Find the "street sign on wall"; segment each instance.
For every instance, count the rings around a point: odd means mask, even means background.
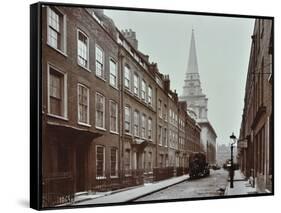
[[[247,148],[247,139],[242,140],[238,141],[238,147],[241,148]]]

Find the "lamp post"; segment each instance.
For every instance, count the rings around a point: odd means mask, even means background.
[[[231,134],[230,139],[234,140],[233,141],[233,143],[231,143],[231,162],[230,177],[230,188],[233,188],[234,187],[233,182],[234,176],[234,172],[233,157],[233,149],[235,142],[236,144],[237,139],[235,135],[234,134],[233,132],[232,135]]]

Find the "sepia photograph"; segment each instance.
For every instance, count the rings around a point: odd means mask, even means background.
[[[51,209],[135,204],[274,195],[274,125],[273,92],[274,18],[269,16],[224,14],[101,6],[49,3],[37,3],[30,6],[31,84],[31,108],[33,112],[31,120],[31,183],[31,207],[38,209]]]

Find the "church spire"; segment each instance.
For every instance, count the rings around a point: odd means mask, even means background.
[[[192,33],[191,37],[190,46],[189,57],[188,64],[187,68],[186,73],[198,73],[198,67],[197,58],[195,42],[194,29],[192,29]]]

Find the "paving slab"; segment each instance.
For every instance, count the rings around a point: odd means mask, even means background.
[[[94,199],[82,201],[78,203],[74,203],[73,205],[79,205],[98,204],[121,203],[133,201],[134,200],[152,193],[163,189],[181,182],[186,181],[189,177],[189,175],[185,175],[178,177],[174,177],[169,179],[157,182],[143,185],[132,189],[126,190],[116,193],[108,194],[104,196],[95,198]]]

